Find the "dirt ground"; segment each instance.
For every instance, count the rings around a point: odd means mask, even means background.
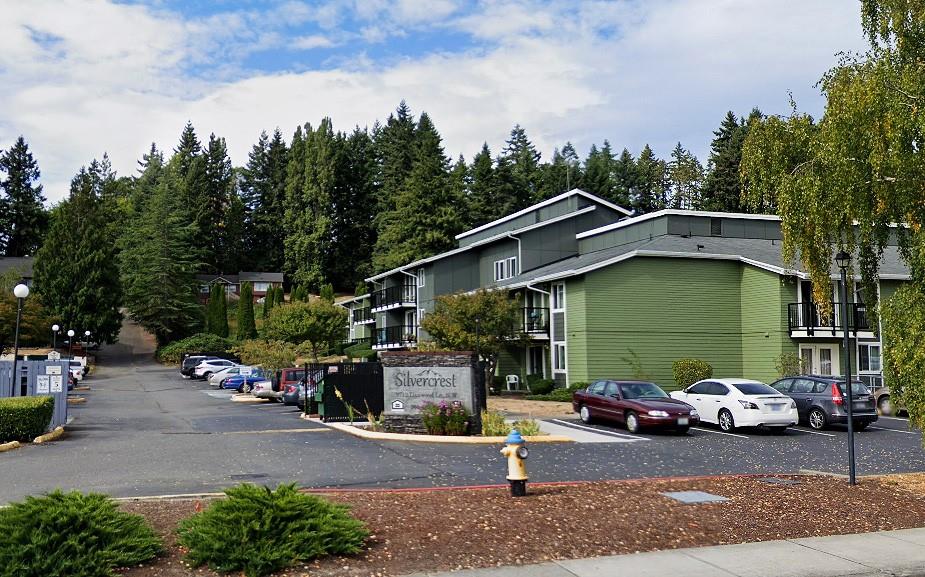
[[[502,412],[512,417],[547,418],[560,418],[574,416],[571,403],[565,402],[541,401],[527,400],[519,397],[491,396],[488,399],[488,409]]]
[[[282,572],[277,576],[391,576],[417,572],[517,564],[664,549],[885,530],[925,526],[925,494],[911,491],[890,480],[863,479],[857,487],[848,487],[845,480],[820,476],[776,477],[798,484],[773,484],[751,477],[627,481],[531,486],[527,497],[513,500],[506,489],[467,489],[385,492],[360,491],[330,494],[331,499],[349,504],[356,516],[366,522],[372,534],[366,551],[354,557],[330,557]],[[168,552],[153,564],[122,571],[125,577],[185,577],[215,574],[210,571],[186,567],[173,535],[178,520],[194,513],[196,500],[124,502],[124,509],[144,515],[168,542]],[[729,498],[723,503],[684,505],[661,494],[665,491],[700,490]]]

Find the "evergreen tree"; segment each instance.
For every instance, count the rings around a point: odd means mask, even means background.
[[[357,282],[354,291],[354,296],[358,297],[367,294],[369,291],[366,282],[363,280]]]
[[[750,127],[751,120],[763,118],[761,112],[756,108],[751,113],[748,120],[738,120],[733,112],[729,111],[714,134],[708,166],[708,172],[703,185],[702,194],[703,208],[707,210],[730,212],[750,212],[748,203],[743,200],[740,176],[740,166],[742,155],[742,148]]]
[[[207,258],[206,241],[209,231],[203,230],[202,221],[208,217],[203,213],[208,210],[205,194],[206,188],[206,179],[205,160],[200,142],[191,123],[188,122],[182,131],[179,143],[169,163],[178,187],[177,193],[186,209],[186,223],[195,225],[194,246],[199,258]]]
[[[142,159],[138,161],[138,175],[134,180],[129,198],[129,214],[134,217],[140,216],[144,211],[148,202],[155,194],[162,179],[166,177],[166,168],[163,154],[153,142],[148,152],[142,155]],[[176,189],[176,181],[171,179],[171,188]]]
[[[615,180],[615,169],[616,161],[609,142],[605,140],[601,150],[592,144],[589,154],[585,162],[584,170],[579,187],[585,191],[610,201],[620,206],[628,206],[628,198]]]
[[[304,125],[305,134],[302,126],[298,126],[293,135],[288,157],[286,177],[286,197],[284,219],[286,234],[284,238],[284,248],[285,268],[291,278],[296,272],[302,265],[298,259],[298,254],[303,251],[301,238],[304,232],[299,228],[306,218],[304,205],[305,161],[306,139],[305,133],[313,131],[309,124]],[[272,290],[267,295],[268,299],[272,294]]]
[[[539,165],[541,156],[527,136],[525,130],[518,124],[512,129],[502,154],[512,165],[512,173],[514,178],[516,199],[513,203],[518,211],[534,202],[543,199],[539,198]]]
[[[384,226],[378,238],[373,258],[375,270],[385,270],[450,249],[455,245],[454,236],[460,229],[460,219],[458,209],[459,199],[453,198],[448,176],[448,160],[444,154],[440,137],[427,114],[422,112],[415,132],[414,163],[410,174],[396,201],[395,209],[384,216]]]
[[[324,301],[333,304],[335,299],[335,292],[332,284],[328,283],[321,287],[319,297]]]
[[[179,205],[175,184],[162,164],[162,158],[153,147],[151,153],[145,156],[143,173],[135,182],[132,211],[131,226],[125,228],[119,241],[121,278],[124,295],[123,302],[133,320],[155,335],[159,345],[194,334],[202,324],[202,315],[197,296],[199,286],[195,275],[199,264],[189,247],[193,232],[192,226],[184,222],[185,208]]]
[[[257,337],[257,333],[254,314],[252,285],[248,282],[242,283],[240,297],[238,304],[237,315],[237,340],[243,340],[253,339]]]
[[[284,304],[285,304],[285,294],[284,290],[282,286],[276,286],[274,293],[274,306],[278,306]]]
[[[483,143],[482,149],[475,155],[469,168],[468,180],[469,184],[466,200],[467,223],[468,227],[476,227],[499,218],[497,196],[495,192],[494,173],[493,164],[490,150],[487,143]]]
[[[542,167],[542,181],[540,195],[543,199],[550,198],[575,188],[581,178],[580,163],[572,143],[568,143],[560,150],[555,148],[551,162]]]
[[[243,215],[243,207],[234,189],[234,174],[224,138],[220,138],[210,133],[209,143],[203,155],[205,180],[202,195],[203,204],[198,213],[197,223],[204,249],[204,261],[208,268],[214,272],[235,272],[239,270],[239,257],[240,253]]]
[[[670,207],[676,209],[700,209],[700,191],[703,179],[703,168],[698,159],[678,142],[672,152],[671,159],[667,165],[668,171],[667,173],[671,189],[671,196]]]
[[[121,284],[119,280],[117,251],[112,234],[111,211],[103,197],[103,188],[107,178],[99,162],[94,161],[87,167],[82,167],[71,183],[70,194],[54,211],[51,227],[42,247],[37,253],[34,268],[34,280],[43,303],[64,326],[79,331],[90,330],[98,342],[111,343],[116,341],[121,327],[122,316],[119,309],[122,298]]]
[[[266,293],[264,297],[263,307],[262,312],[262,318],[267,319],[275,303],[275,289],[272,285]]]
[[[5,256],[18,257],[34,255],[41,245],[48,222],[47,215],[43,205],[44,201],[42,186],[34,184],[40,176],[38,165],[32,155],[24,139],[21,135],[7,152],[0,151],[0,250]]]
[[[397,200],[411,172],[415,157],[416,125],[409,106],[402,100],[395,112],[389,116],[385,125],[374,130],[374,146],[377,159],[378,173],[376,179],[378,187],[376,221],[376,231],[381,234],[386,225],[384,219],[395,210]]]
[[[227,296],[223,285],[216,284],[217,288],[214,323],[212,332],[221,337],[226,338],[229,336]]]
[[[285,229],[283,222],[285,211],[286,180],[289,151],[280,131],[276,128],[271,139],[264,131],[250,153],[247,165],[241,171],[240,185],[242,198],[247,214],[243,243],[246,251],[245,265],[251,270],[270,271],[279,271],[283,270]]]
[[[629,207],[633,206],[633,199],[635,198],[639,184],[639,179],[636,161],[628,149],[624,148],[620,156],[614,160],[612,173],[614,182],[615,192],[615,198],[621,200],[617,204],[624,207]]]
[[[665,162],[657,158],[647,143],[643,149],[636,164],[637,184],[636,194],[633,200],[633,209],[636,214],[643,214],[666,208],[667,204],[667,184],[666,180],[667,166]]]

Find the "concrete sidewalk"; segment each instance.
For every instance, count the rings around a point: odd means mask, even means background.
[[[429,573],[416,575],[456,577],[598,577],[621,576],[644,577],[808,577],[925,576],[925,528],[883,532],[762,542],[674,550],[551,562],[541,564],[470,570],[448,573]]]

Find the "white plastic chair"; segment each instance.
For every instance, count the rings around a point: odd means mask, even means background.
[[[506,376],[506,386],[508,391],[517,390],[519,389],[519,376],[515,374],[510,374]]]

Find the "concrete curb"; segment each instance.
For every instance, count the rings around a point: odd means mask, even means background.
[[[76,386],[72,389],[75,391],[80,391],[82,392],[91,390],[91,387],[88,385],[79,385],[81,386]]]
[[[11,441],[11,442],[0,444],[0,453],[10,451],[18,448],[22,445],[17,441]]]
[[[67,403],[70,404],[82,404],[87,402],[87,398],[85,397],[74,397],[70,396],[68,397],[67,398]]]
[[[250,394],[236,394],[231,397],[232,402],[251,403],[264,403],[269,402],[269,399],[257,398]]]
[[[59,426],[50,432],[39,436],[34,439],[32,443],[39,444],[57,440],[63,436],[65,431],[64,426]]]
[[[481,437],[473,436],[451,436],[406,434],[369,431],[359,427],[332,422],[323,425],[366,439],[377,440],[455,444],[504,444],[506,437],[502,436]],[[540,436],[530,436],[524,437],[528,442],[533,443],[574,442],[571,438],[557,435],[544,435]]]

